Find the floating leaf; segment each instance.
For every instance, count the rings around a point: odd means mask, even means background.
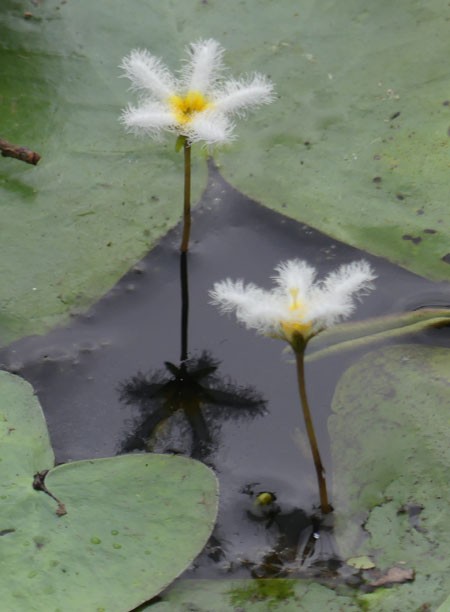
[[[448,480],[450,421],[448,407],[450,380],[449,369],[450,349],[405,345],[385,348],[368,354],[346,372],[339,382],[333,401],[334,416],[328,419],[334,466],[334,502],[337,520],[336,534],[341,553],[346,556],[369,555],[379,569],[386,571],[393,566],[404,566],[415,571],[415,580],[410,584],[363,596],[370,610],[391,611],[401,609],[418,609],[422,605],[436,606],[450,589],[450,563],[447,552],[450,545],[447,516],[449,503]]]
[[[371,559],[367,556],[363,556],[359,557],[355,557],[351,558],[346,561],[347,565],[359,570],[364,570],[371,569],[375,568],[375,565]]]
[[[240,138],[229,152],[219,154],[223,175],[236,187],[248,195],[281,212],[309,224],[338,239],[388,259],[418,273],[434,279],[450,279],[448,200],[448,178],[450,159],[450,78],[448,68],[450,45],[447,22],[449,5],[442,0],[421,3],[380,1],[370,2],[332,0],[325,4],[311,0],[275,3],[270,0],[242,3],[236,0],[220,6],[220,28],[213,21],[218,18],[213,7],[199,24],[221,39],[232,52],[229,59],[255,58],[252,63],[263,66],[277,84],[279,102],[260,112],[252,123],[243,125]],[[236,13],[245,25],[245,36],[241,27],[228,28],[228,23],[236,23]],[[184,15],[186,19],[191,6],[186,1]]]
[[[180,581],[164,594],[161,601],[144,608],[150,612],[181,612],[187,610],[195,610],[195,612],[210,612],[216,610],[222,612],[236,612],[241,609],[247,612],[318,612],[325,610],[331,612],[352,611],[361,609],[354,601],[354,592],[347,590],[342,594],[312,581],[304,580],[280,579],[260,579],[258,580],[222,580],[216,581],[198,580]]]
[[[450,596],[437,608],[436,612],[450,612]]]
[[[28,383],[15,376],[2,372],[0,376],[0,413],[2,505],[0,516],[0,531],[3,563],[0,581],[3,610],[62,610],[66,611],[99,610],[122,612],[133,608],[157,594],[184,570],[202,549],[212,530],[217,510],[217,483],[214,474],[201,463],[183,457],[145,454],[70,463],[52,469],[45,475],[45,487],[64,504],[67,513],[63,516],[57,514],[58,505],[51,497],[32,487],[34,473],[46,471],[53,466],[53,455],[41,409]]]

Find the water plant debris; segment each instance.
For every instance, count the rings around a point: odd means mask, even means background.
[[[2,157],[9,157],[14,158],[29,164],[36,165],[42,157],[38,153],[26,147],[13,144],[2,138],[0,138],[0,149]]]

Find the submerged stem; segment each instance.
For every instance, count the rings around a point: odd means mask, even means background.
[[[187,252],[189,247],[190,230],[191,226],[191,144],[185,139],[183,144],[184,152],[184,199],[183,222],[183,229],[182,240],[180,249],[182,253]]]
[[[318,446],[307,397],[306,391],[304,367],[304,348],[295,351],[297,370],[298,385],[305,424],[317,475],[321,509],[324,514],[330,513],[333,509],[328,499],[328,495],[326,486],[325,473]]]

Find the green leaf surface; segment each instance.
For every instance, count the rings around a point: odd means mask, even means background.
[[[443,601],[450,589],[448,510],[450,499],[448,484],[450,417],[449,408],[450,374],[449,370],[450,350],[416,345],[399,345],[378,350],[368,354],[346,372],[339,382],[333,401],[334,415],[328,419],[334,467],[334,505],[336,509],[338,546],[344,558],[368,555],[382,571],[398,564],[415,570],[415,580],[410,583],[364,595],[362,599],[370,610],[387,612],[397,610],[416,610],[427,605],[432,609]]]
[[[307,0],[278,3],[270,0],[243,3],[236,0],[220,6],[223,28],[213,27],[215,3],[211,10],[212,32],[222,40],[236,58],[252,58],[252,68],[261,67],[276,81],[279,102],[259,111],[256,124],[243,124],[240,138],[230,153],[219,156],[224,175],[235,187],[274,209],[313,226],[345,242],[386,258],[415,272],[434,279],[450,279],[448,196],[448,175],[450,167],[450,78],[448,67],[450,40],[448,33],[449,5],[445,0],[415,1],[330,0],[325,3]],[[236,13],[241,24],[229,29],[228,23],[236,23]]]
[[[436,612],[449,612],[450,610],[450,596],[438,607]]]
[[[326,611],[331,612],[352,611],[361,609],[354,601],[354,597],[349,589],[342,594],[312,581],[284,579],[261,579],[257,580],[224,580],[216,581],[198,580],[180,581],[163,594],[161,601],[142,609],[157,612],[186,612],[190,610],[197,612],[236,612],[240,611],[251,612],[322,612]]]
[[[125,612],[156,595],[184,570],[200,552],[212,531],[217,511],[217,481],[211,470],[197,461],[177,456],[145,454],[70,463],[51,469],[45,477],[45,485],[65,506],[68,513],[61,517],[56,514],[57,504],[50,496],[32,487],[34,473],[52,468],[53,456],[41,408],[29,385],[18,377],[2,372],[0,376],[0,427],[1,447],[0,478],[2,483],[0,521],[0,588],[2,609],[44,612],[77,612],[81,610]]]

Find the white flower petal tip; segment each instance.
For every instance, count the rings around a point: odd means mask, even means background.
[[[240,80],[233,79],[223,80],[223,60],[224,50],[218,42],[212,39],[193,42],[187,49],[187,57],[179,78],[172,74],[161,60],[145,50],[134,50],[122,60],[120,67],[123,71],[123,76],[131,80],[131,89],[139,91],[145,96],[138,107],[130,106],[123,111],[121,120],[129,131],[138,134],[144,134],[159,139],[165,130],[186,137],[190,143],[202,142],[208,145],[228,143],[234,140],[234,123],[230,117],[244,117],[248,112],[275,100],[274,87],[266,77],[256,73]]]
[[[164,130],[170,130],[173,125],[173,118],[171,114],[167,112],[164,107],[157,103],[153,103],[145,106],[139,107],[128,106],[122,113],[119,120],[124,124],[126,130],[137,135],[149,135],[157,140],[161,139]]]
[[[185,84],[187,84],[190,90],[204,92],[212,88],[220,78],[224,68],[222,58],[223,58],[224,50],[218,42],[213,39],[209,39],[191,43],[188,47],[188,58],[182,71],[182,78]]]
[[[373,289],[376,275],[369,263],[363,260],[342,266],[322,280],[315,282],[316,270],[305,261],[295,259],[280,263],[275,270],[277,274],[273,277],[276,285],[271,291],[264,290],[251,283],[246,286],[242,280],[234,282],[229,279],[215,284],[213,290],[209,292],[212,304],[219,307],[222,313],[235,312],[238,321],[250,329],[254,329],[259,333],[282,339],[288,342],[295,348],[306,343],[311,337],[351,315],[355,308],[355,301]]]
[[[119,67],[124,71],[123,77],[129,78],[132,84],[130,89],[137,90],[142,90],[147,92],[155,99],[160,100],[164,100],[173,95],[176,87],[176,80],[160,59],[152,56],[147,50],[134,50],[123,59]]]
[[[223,89],[215,94],[214,104],[219,111],[232,115],[245,116],[248,111],[266,104],[272,103],[276,98],[273,84],[264,75],[254,74],[254,75],[240,81],[236,80],[231,80],[226,83]]]

